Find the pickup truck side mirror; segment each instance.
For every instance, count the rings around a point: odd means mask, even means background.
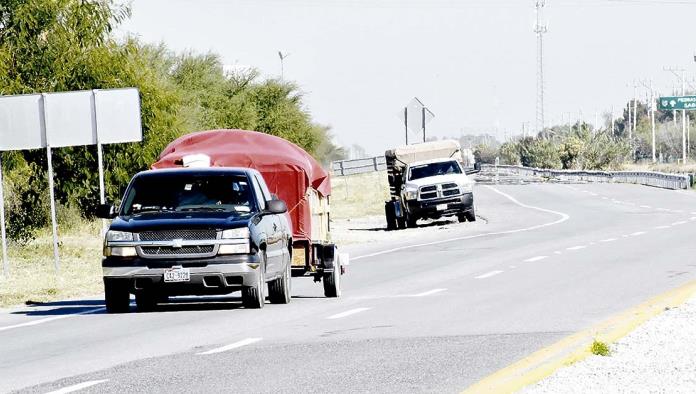
[[[272,214],[282,214],[287,212],[288,211],[287,206],[285,202],[281,200],[269,200],[271,201],[267,201],[267,211]]]
[[[96,210],[96,215],[98,218],[107,219],[112,219],[116,217],[117,215],[116,209],[114,205],[110,204],[99,204]]]

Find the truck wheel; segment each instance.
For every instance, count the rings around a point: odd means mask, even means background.
[[[390,231],[396,230],[398,226],[396,216],[393,208],[393,204],[387,203],[385,205],[385,214],[387,225],[387,230]]]
[[[265,271],[266,256],[265,252],[262,252],[261,257],[261,263],[259,267],[259,271],[256,283],[252,286],[243,287],[242,292],[242,303],[245,308],[254,309],[260,309],[264,307],[265,301]]]
[[[137,310],[139,312],[151,312],[156,309],[158,300],[158,296],[151,291],[140,291],[135,294]]]
[[[104,278],[105,298],[105,304],[107,313],[125,313],[129,312],[130,306],[130,294],[128,288],[121,282],[105,279]]]
[[[410,215],[407,215],[406,218],[407,226],[410,228],[416,228],[417,226],[417,220],[419,219]]]
[[[340,279],[341,275],[340,270],[341,272],[340,266],[335,265],[333,271],[328,273],[324,273],[322,278],[324,290],[325,297],[332,298],[336,298],[341,296]]]
[[[456,215],[459,223],[463,223],[466,222],[467,218],[465,214],[464,213],[460,213]]]
[[[290,263],[286,263],[286,268],[282,276],[268,283],[269,293],[269,299],[271,303],[278,304],[288,304],[291,299],[291,272]]]
[[[472,209],[468,211],[464,214],[466,218],[469,222],[474,222],[476,221],[476,217],[474,209],[472,207]]]
[[[405,217],[401,217],[403,218],[397,218],[396,221],[397,219],[398,228],[401,229],[406,229],[407,227],[407,221]]]

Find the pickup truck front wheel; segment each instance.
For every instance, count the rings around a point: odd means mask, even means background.
[[[283,274],[278,278],[274,280],[269,283],[269,299],[271,303],[278,304],[288,304],[291,299],[291,288],[290,283],[291,279],[291,269],[290,262],[288,262],[285,269]]]
[[[142,290],[135,293],[136,304],[138,312],[150,312],[154,311],[157,307],[159,297],[151,291],[146,290]]]
[[[105,304],[107,313],[125,313],[129,312],[130,306],[130,295],[128,287],[124,283],[110,279],[104,278],[105,300]]]
[[[266,285],[265,278],[265,271],[266,255],[264,251],[261,256],[261,263],[258,268],[259,270],[256,283],[252,286],[243,287],[242,292],[242,303],[245,308],[254,309],[260,309],[264,307],[265,301],[265,289]]]

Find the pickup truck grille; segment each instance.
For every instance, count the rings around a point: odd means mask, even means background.
[[[139,233],[139,241],[171,241],[176,239],[187,240],[212,240],[217,239],[217,231],[213,229],[203,229],[197,230],[186,229],[182,230],[172,230],[150,231],[146,231]]]
[[[443,184],[424,186],[419,189],[419,200],[429,200],[438,198],[451,197],[460,195],[461,191],[456,183],[447,183]]]
[[[179,248],[151,246],[141,246],[143,255],[154,256],[197,256],[203,254],[212,254],[214,250],[214,245],[203,245],[201,246],[186,246]]]

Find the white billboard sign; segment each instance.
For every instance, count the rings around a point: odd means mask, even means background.
[[[94,90],[95,98],[95,105],[98,142],[102,144],[108,144],[142,141],[141,109],[139,93],[137,89],[131,88],[126,89],[102,90]]]
[[[96,128],[93,106],[93,91],[80,91],[79,92],[51,93],[45,95],[44,102],[47,144],[52,148],[85,145],[92,145],[97,143]]]
[[[0,151],[23,150],[45,148],[46,146],[42,109],[42,97],[39,93],[35,95],[0,96]]]

